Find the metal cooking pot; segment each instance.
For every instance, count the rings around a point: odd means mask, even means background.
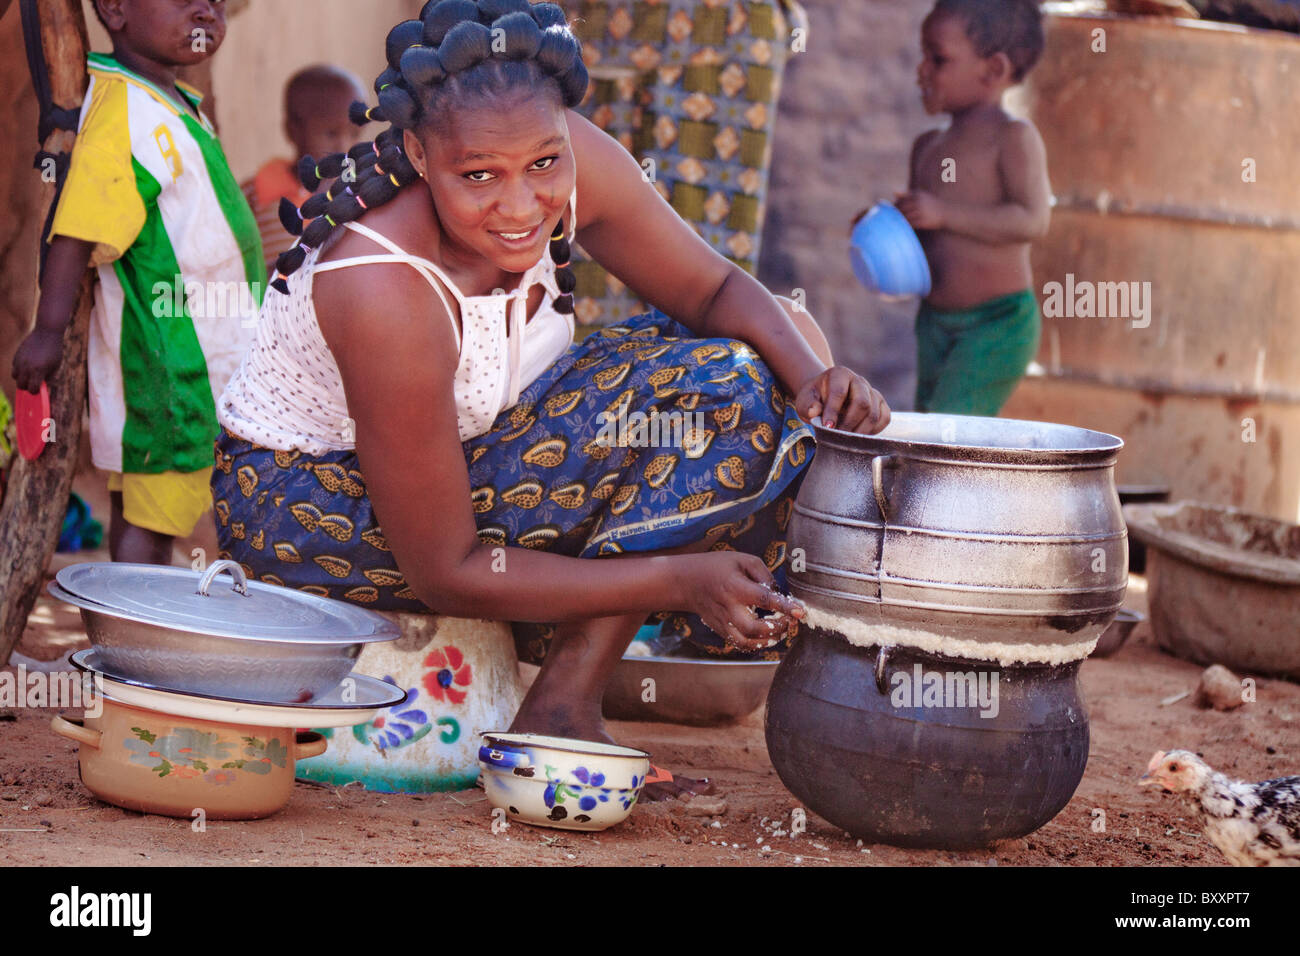
[[[823,818],[859,838],[903,847],[967,849],[1026,835],[1047,823],[1068,804],[1085,770],[1089,753],[1089,721],[1077,678],[1081,664],[1006,666],[977,661],[958,661],[904,647],[883,650],[854,646],[835,633],[802,627],[775,678],[766,713],[766,740],[771,761],[790,792]],[[945,693],[927,697],[926,680],[944,680]]]
[[[1089,719],[1077,682],[1079,664],[1121,606],[1127,583],[1126,530],[1112,476],[1120,439],[1078,428],[1012,420],[903,413],[875,437],[817,427],[817,453],[801,487],[788,531],[791,590],[810,610],[774,679],[766,714],[766,739],[772,762],[784,784],[813,810],[859,837],[903,846],[965,848],[1027,833],[1046,823],[1068,803],[1087,765]],[[969,694],[980,687],[991,697],[972,707]]]
[[[132,810],[190,818],[200,809],[211,819],[253,819],[276,813],[290,800],[297,762],[325,753],[328,744],[324,733],[294,731],[304,725],[335,727],[373,720],[379,709],[402,699],[403,693],[385,682],[358,675],[353,686],[320,702],[298,705],[271,705],[193,696],[113,679],[97,670],[97,650],[85,649],[73,655],[72,662],[98,690],[104,707],[97,716],[88,711],[84,720],[53,716],[50,726],[55,733],[79,743],[79,773],[85,786],[101,799]]]
[[[1096,639],[1120,608],[1127,586],[1127,533],[1114,483],[1114,464],[1123,442],[1114,436],[1070,426],[994,418],[898,413],[881,434],[862,435],[816,426],[817,452],[800,490],[788,530],[792,594],[826,611],[868,623],[917,629],[960,640],[1009,644],[1075,645]]]
[[[203,573],[167,566],[102,562],[71,565],[61,570],[47,588],[52,595],[79,608],[99,665],[109,676],[139,681],[184,692],[275,703],[306,703],[333,690],[352,670],[365,642],[392,641],[401,635],[396,626],[375,612],[285,587],[248,581],[240,564],[221,559]],[[231,588],[213,587],[217,575],[226,573],[234,580]]]
[[[53,716],[50,727],[56,734],[78,742],[80,777],[86,788],[105,801],[131,810],[177,817],[192,817],[200,808],[207,818],[239,820],[266,817],[283,808],[290,800],[296,760],[323,753],[328,745],[322,734],[177,717],[162,712],[136,709],[105,696],[102,716],[82,720]]]

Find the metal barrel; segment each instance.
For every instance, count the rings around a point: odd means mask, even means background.
[[[1044,138],[1056,200],[1050,234],[1032,248],[1035,282],[1044,313],[1039,369],[1022,383],[1003,414],[1067,421],[1121,435],[1144,454],[1120,460],[1121,482],[1171,485],[1174,496],[1224,502],[1294,520],[1300,509],[1300,259],[1300,181],[1295,160],[1300,153],[1300,39],[1288,34],[1192,21],[1081,15],[1047,17],[1047,50],[1008,105],[1032,120]]]

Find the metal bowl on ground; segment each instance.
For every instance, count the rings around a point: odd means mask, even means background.
[[[720,726],[735,723],[760,708],[764,702],[780,661],[737,661],[630,655],[623,658],[616,667],[607,686],[603,702],[603,712],[606,717],[621,720],[664,722],[696,726]]]
[[[1095,648],[1089,656],[1093,658],[1106,658],[1117,652],[1128,639],[1135,626],[1147,618],[1139,612],[1128,609],[1121,609],[1099,639]]]
[[[1158,646],[1172,654],[1200,664],[1221,664],[1236,670],[1300,680],[1300,525],[1230,508],[1192,502],[1166,505],[1129,505],[1123,510],[1134,535],[1148,545],[1148,596],[1153,635]]]
[[[180,568],[119,563],[75,564],[61,570],[47,588],[54,597],[79,607],[91,644],[99,651],[99,661],[112,675],[191,693],[289,704],[309,702],[333,690],[351,671],[364,643],[394,640],[400,635],[396,626],[374,612],[288,588],[249,581],[236,561],[217,561],[203,573]],[[233,587],[214,586],[215,577],[225,571],[234,579]]]

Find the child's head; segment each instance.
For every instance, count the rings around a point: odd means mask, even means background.
[[[349,118],[349,108],[353,101],[365,99],[365,92],[357,78],[347,71],[328,65],[316,65],[301,70],[290,79],[285,88],[284,114],[286,135],[296,148],[298,157],[308,156],[321,157],[347,150],[356,140],[356,130]]]
[[[193,66],[212,55],[221,45],[226,33],[226,9],[224,0],[94,0],[96,14],[110,35],[116,50],[125,49],[165,67]]]
[[[996,103],[1006,89],[1022,81],[1040,58],[1045,44],[1041,13],[1036,0],[938,0],[922,26],[923,60],[917,72],[927,113],[954,112],[984,103]]]

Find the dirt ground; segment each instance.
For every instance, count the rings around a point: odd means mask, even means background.
[[[1224,865],[1224,859],[1203,835],[1180,799],[1135,784],[1155,749],[1185,748],[1201,752],[1215,768],[1249,781],[1300,772],[1300,685],[1260,678],[1256,701],[1226,713],[1197,709],[1189,696],[1167,705],[1160,702],[1195,687],[1202,669],[1159,652],[1145,623],[1114,658],[1084,662],[1081,678],[1091,717],[1091,755],[1077,794],[1059,816],[1029,837],[970,852],[914,851],[879,845],[864,846],[808,811],[806,833],[788,836],[795,799],[785,790],[766,756],[761,710],[734,727],[702,729],[652,723],[612,723],[618,740],[648,750],[659,765],[712,777],[726,798],[727,810],[718,818],[690,816],[682,802],[639,804],[627,822],[603,833],[583,834],[515,825],[494,836],[488,808],[481,790],[429,795],[387,795],[297,783],[289,806],[268,820],[208,823],[206,833],[192,832],[190,822],[122,810],[93,798],[78,780],[76,746],[49,731],[50,709],[0,713],[0,865],[385,865],[389,864],[839,866],[904,865]],[[74,647],[88,646],[75,610],[42,596],[18,651],[40,660],[53,660]],[[1130,606],[1145,611],[1145,581],[1136,577],[1130,585]],[[55,568],[74,561],[108,557],[104,552],[57,556]],[[1096,808],[1105,810],[1105,830],[1094,830]]]

